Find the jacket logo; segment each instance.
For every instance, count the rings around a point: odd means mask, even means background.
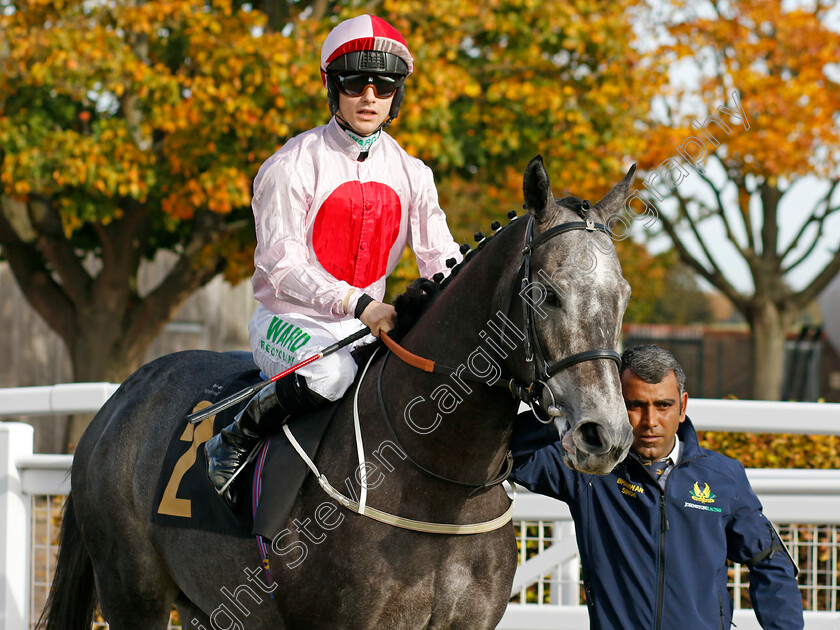
[[[637,498],[637,493],[644,493],[644,488],[637,484],[628,481],[624,479],[619,477],[616,481],[619,486],[621,486],[621,493],[634,498]]]
[[[703,490],[700,489],[699,482],[695,482],[693,488],[690,492],[689,495],[691,499],[700,503],[706,504],[715,502],[716,495],[712,493],[708,484],[704,484]]]

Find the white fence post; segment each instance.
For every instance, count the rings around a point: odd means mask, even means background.
[[[580,564],[579,557],[577,556],[561,564],[558,578],[562,583],[562,587],[557,594],[558,598],[554,598],[555,594],[552,591],[552,602],[559,602],[560,605],[567,605],[572,606],[580,604],[580,589],[578,581],[580,576]],[[576,541],[573,521],[555,521],[554,526],[555,536],[561,540],[571,540]]]
[[[29,614],[31,499],[22,492],[20,475],[16,464],[17,458],[33,455],[34,431],[32,426],[17,422],[0,422],[0,630],[29,630]]]

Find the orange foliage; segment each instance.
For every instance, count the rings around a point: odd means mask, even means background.
[[[327,121],[329,116],[318,70],[320,43],[336,21],[359,13],[356,8],[336,4],[337,15],[320,20],[291,18],[289,29],[268,32],[264,13],[232,5],[230,0],[152,0],[142,3],[86,3],[79,0],[11,3],[0,19],[4,41],[13,42],[0,73],[0,141],[6,152],[0,171],[2,191],[22,198],[33,193],[60,200],[65,231],[71,238],[83,225],[116,219],[130,199],[169,216],[158,223],[168,230],[204,211],[226,214],[238,209],[247,214],[252,180],[260,164],[290,136]],[[642,150],[633,123],[646,115],[648,100],[660,79],[644,70],[640,54],[633,49],[629,12],[639,1],[538,3],[531,0],[494,0],[480,5],[462,0],[420,3],[415,0],[390,0],[377,11],[406,35],[417,63],[398,122],[390,129],[408,151],[426,160],[453,189],[474,188],[482,203],[452,208],[453,223],[470,231],[521,204],[521,174],[529,158],[541,152],[556,176],[556,190],[598,199]]]
[[[830,67],[840,59],[840,34],[828,27],[824,19],[829,6],[819,2],[809,7],[793,8],[775,0],[745,0],[725,5],[687,0],[675,0],[671,4],[673,15],[668,30],[674,42],[659,47],[649,55],[665,67],[678,68],[674,74],[698,75],[698,81],[674,82],[663,94],[670,103],[684,105],[690,101],[702,103],[700,108],[673,107],[664,127],[658,129],[642,160],[644,166],[655,166],[674,154],[674,148],[698,131],[689,125],[689,114],[695,114],[701,123],[723,103],[732,105],[730,92],[737,88],[749,118],[750,130],[734,129],[732,133],[719,132],[726,140],[715,150],[729,169],[741,176],[752,175],[764,178],[775,188],[777,178],[813,174],[826,177],[838,167],[836,147],[840,146],[840,130],[835,117],[840,107],[840,83],[830,79]]]
[[[697,432],[702,447],[711,449],[738,460],[747,468],[793,468],[816,469],[840,469],[840,436],[811,435],[755,434],[716,432]]]

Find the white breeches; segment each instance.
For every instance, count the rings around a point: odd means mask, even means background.
[[[249,336],[255,362],[266,375],[273,376],[315,354],[324,348],[360,330],[363,326],[359,320],[323,321],[295,313],[276,315],[260,304],[249,322]],[[369,335],[361,340],[307,365],[297,371],[306,381],[311,390],[331,401],[338,400],[355,380],[357,366],[350,353],[353,348],[372,342],[374,338]]]

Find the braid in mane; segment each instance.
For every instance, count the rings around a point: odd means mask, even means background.
[[[394,306],[397,312],[396,327],[387,334],[395,341],[399,342],[417,322],[428,307],[437,297],[442,290],[440,285],[434,281],[423,278],[419,278],[406,288],[405,292],[394,299]],[[353,357],[358,365],[363,365],[374,351],[383,344],[378,339],[377,342],[361,346],[352,351]]]
[[[577,213],[580,218],[585,219],[587,214],[591,207],[589,200],[583,200],[574,196],[569,196],[567,197],[555,199],[558,204],[572,210]]]
[[[395,340],[399,341],[416,323],[425,311],[438,296],[441,291],[441,286],[434,281],[424,278],[419,278],[406,288],[405,292],[394,299],[394,306],[397,312],[397,319],[395,329],[388,334]]]

